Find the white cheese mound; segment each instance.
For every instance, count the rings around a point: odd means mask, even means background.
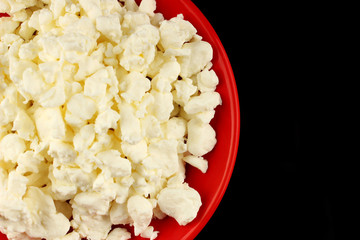
[[[220,80],[212,69],[213,48],[199,36],[194,26],[181,15],[166,21],[161,13],[156,13],[156,0],[142,0],[139,6],[132,0],[1,0],[0,12],[7,12],[11,17],[0,18],[0,229],[9,239],[48,240],[122,240],[131,239],[132,234],[124,228],[112,226],[121,224],[134,226],[134,235],[153,240],[160,234],[151,224],[153,218],[163,219],[167,215],[174,218],[180,225],[186,225],[195,218],[202,204],[200,194],[184,182],[187,164],[197,168],[204,174],[210,166],[203,156],[212,150],[216,143],[216,134],[210,123],[215,114],[215,108],[222,103],[220,94],[214,91]]]

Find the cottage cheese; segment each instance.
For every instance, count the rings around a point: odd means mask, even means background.
[[[220,80],[211,68],[213,52],[209,43],[203,41],[192,24],[179,15],[166,21],[161,13],[156,13],[156,0],[142,0],[139,6],[132,0],[119,1],[115,0],[1,0],[0,12],[8,12],[12,17],[0,19],[0,231],[6,234],[9,239],[48,240],[79,240],[83,238],[95,240],[129,240],[133,235],[124,228],[112,228],[113,225],[128,224],[134,227],[134,235],[153,240],[160,234],[151,224],[153,218],[173,217],[180,225],[186,225],[195,218],[202,204],[200,194],[185,182],[186,163],[205,173],[209,167],[204,155],[212,150],[216,143],[216,134],[210,123],[215,114],[215,108],[222,103],[220,95],[215,90]]]

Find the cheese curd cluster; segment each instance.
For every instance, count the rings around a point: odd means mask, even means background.
[[[0,0],[0,12],[6,12],[11,16],[0,19],[0,230],[11,239],[79,240],[83,238],[94,240],[130,239],[132,234],[124,228],[111,226],[131,224],[134,228],[134,235],[154,239],[159,235],[150,224],[153,218],[161,219],[168,215],[174,218],[181,225],[185,225],[195,218],[202,203],[199,193],[185,182],[185,165],[190,164],[204,173],[208,170],[208,162],[202,156],[212,150],[216,143],[216,133],[209,123],[214,116],[216,107],[221,103],[220,94],[214,91],[219,81],[211,63],[213,55],[212,47],[199,36],[196,29],[180,15],[166,21],[161,13],[154,13],[156,6],[155,0],[144,0],[138,5],[132,0]]]

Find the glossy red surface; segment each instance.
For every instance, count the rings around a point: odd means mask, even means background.
[[[198,31],[198,33],[203,39],[211,44],[214,50],[213,67],[217,74],[220,82],[216,90],[221,94],[222,100],[222,105],[217,107],[215,117],[211,123],[216,131],[218,142],[213,151],[204,156],[209,162],[209,167],[208,172],[204,174],[192,167],[187,167],[187,173],[186,182],[200,193],[203,203],[197,216],[192,222],[185,226],[179,226],[175,220],[169,217],[163,220],[154,220],[151,225],[155,227],[155,230],[160,231],[157,240],[173,239],[180,240],[190,240],[195,238],[198,233],[202,230],[213,214],[221,200],[229,183],[236,159],[238,147],[240,130],[240,114],[239,103],[236,84],[231,66],[229,60],[220,40],[209,22],[197,7],[189,0],[157,0],[157,11],[163,13],[164,17],[168,19],[182,13],[185,19],[190,21]],[[0,235],[0,240],[7,239]],[[139,237],[135,239],[143,239]]]

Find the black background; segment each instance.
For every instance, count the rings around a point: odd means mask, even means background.
[[[217,210],[209,222],[195,239],[262,239],[266,238],[283,239],[342,239],[344,233],[340,231],[342,209],[337,206],[337,197],[340,186],[336,177],[335,150],[329,155],[324,154],[330,147],[324,148],[324,142],[331,142],[333,136],[327,133],[327,129],[332,123],[322,123],[323,114],[327,114],[327,105],[317,97],[321,91],[315,83],[318,77],[311,70],[319,65],[315,56],[309,54],[310,42],[315,41],[316,29],[308,26],[309,11],[305,11],[299,6],[265,4],[258,2],[249,5],[239,1],[215,1],[193,0],[210,22],[220,37],[231,62],[237,83],[240,104],[241,120],[240,141],[236,165],[228,188]]]

